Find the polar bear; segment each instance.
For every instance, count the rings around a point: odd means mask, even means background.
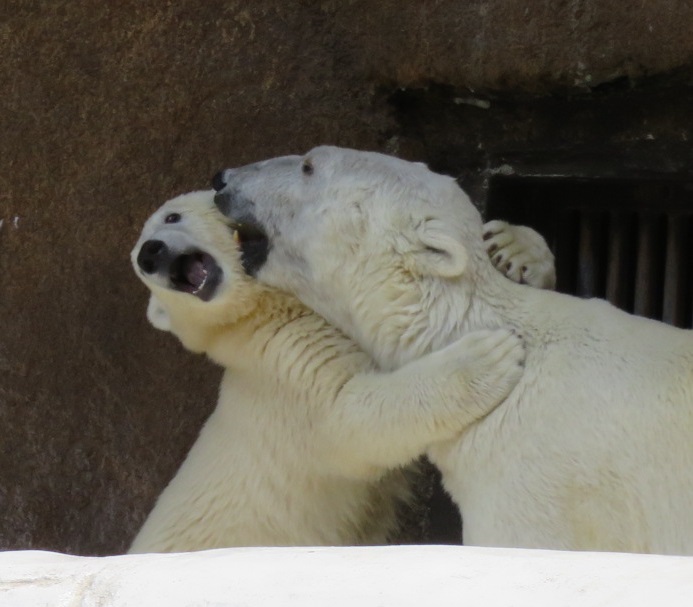
[[[507,329],[479,331],[442,350],[389,373],[377,373],[370,359],[342,334],[292,296],[262,285],[246,275],[242,266],[254,257],[242,257],[228,222],[215,207],[213,190],[184,195],[167,202],[149,218],[131,255],[135,271],[152,293],[147,316],[156,327],[173,332],[189,350],[205,353],[225,368],[218,404],[178,472],[159,499],[131,547],[130,552],[170,552],[245,545],[312,545],[383,544],[397,531],[397,504],[409,500],[408,472],[397,468],[411,462],[433,443],[448,440],[491,411],[510,391],[521,376],[524,351],[521,340]],[[406,443],[396,440],[400,435],[409,437]]]
[[[356,341],[384,369],[396,369],[446,345],[473,330],[513,326],[527,339],[526,372],[507,400],[458,438],[429,449],[430,457],[443,473],[444,483],[463,513],[465,543],[490,546],[693,554],[693,337],[690,332],[624,313],[602,300],[582,299],[513,283],[498,275],[485,253],[480,215],[452,178],[436,174],[423,165],[378,154],[321,146],[302,156],[284,157],[221,172],[215,179],[217,206],[239,226],[241,243],[248,238],[244,226],[252,227],[253,246],[264,251],[248,271],[264,283],[290,291]]]

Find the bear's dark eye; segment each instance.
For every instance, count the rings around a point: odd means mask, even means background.
[[[178,213],[171,213],[165,217],[165,223],[170,224],[179,222],[182,216]]]
[[[312,175],[314,171],[313,164],[309,161],[307,160],[303,162],[302,169],[303,174],[308,175]]]

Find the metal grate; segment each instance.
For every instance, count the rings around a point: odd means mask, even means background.
[[[658,179],[646,180],[593,179],[579,180],[562,177],[497,177],[491,181],[487,203],[487,216],[533,227],[546,238],[556,257],[558,291],[585,297],[603,297],[624,310],[686,328],[693,327],[693,294],[690,265],[693,260],[693,182]]]

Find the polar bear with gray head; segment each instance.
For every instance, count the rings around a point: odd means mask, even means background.
[[[507,329],[485,330],[464,337],[448,348],[417,360],[396,371],[381,373],[354,343],[291,295],[266,286],[249,277],[244,270],[261,258],[247,241],[242,253],[234,226],[214,207],[214,191],[185,194],[167,202],[149,218],[132,253],[133,268],[152,293],[147,316],[157,328],[170,331],[190,350],[205,353],[225,369],[218,404],[173,480],[165,490],[130,548],[130,552],[165,552],[254,545],[316,545],[381,544],[398,537],[398,506],[408,506],[411,499],[411,473],[402,469],[434,443],[448,441],[495,408],[521,377],[524,351],[520,338]]]
[[[240,227],[241,238],[262,252],[249,270],[259,281],[290,291],[352,337],[383,369],[396,369],[443,347],[473,330],[514,326],[527,340],[526,371],[514,391],[500,406],[457,438],[434,447],[428,453],[443,473],[444,483],[463,513],[465,544],[525,547],[693,554],[693,337],[689,332],[621,312],[602,300],[586,300],[512,283],[496,272],[486,253],[480,214],[452,178],[435,174],[425,166],[374,153],[320,146],[304,155],[278,158],[220,173],[215,180],[217,206]]]

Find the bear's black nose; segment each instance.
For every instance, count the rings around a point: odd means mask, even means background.
[[[225,177],[225,171],[223,170],[215,174],[212,179],[212,185],[214,189],[218,192],[224,188],[227,183]]]
[[[166,244],[162,241],[158,240],[149,240],[143,243],[137,258],[137,262],[140,268],[147,274],[151,274],[158,270],[162,261],[166,259],[168,251]]]

